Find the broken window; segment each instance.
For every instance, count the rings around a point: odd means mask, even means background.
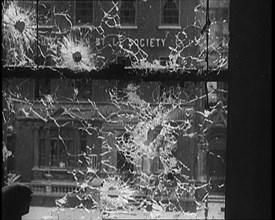
[[[228,45],[228,5],[215,0],[210,0],[210,7],[205,6],[205,1],[153,0],[126,0],[122,1],[70,1],[54,2],[38,1],[38,8],[22,7],[14,1],[5,1],[3,12],[3,40],[5,68],[12,66],[28,73],[35,74],[35,79],[7,79],[9,83],[3,93],[6,101],[5,125],[17,124],[17,141],[31,147],[26,148],[16,146],[16,154],[23,157],[18,159],[20,164],[30,155],[34,155],[35,163],[16,167],[19,172],[23,172],[23,181],[30,181],[35,190],[47,187],[47,191],[63,196],[67,192],[63,185],[77,186],[71,195],[76,197],[83,208],[89,211],[99,210],[102,216],[117,214],[120,210],[133,211],[138,203],[140,209],[135,211],[151,210],[150,218],[161,216],[168,211],[185,215],[187,211],[196,212],[196,208],[204,206],[202,197],[198,204],[193,192],[202,188],[207,189],[213,182],[217,186],[223,188],[224,178],[219,183],[214,181],[225,175],[219,158],[224,156],[225,150],[211,148],[214,143],[207,139],[205,133],[219,122],[226,129],[227,113],[227,85],[223,82],[204,82],[206,74],[215,74],[227,67]],[[64,183],[57,178],[54,187],[44,184],[43,168],[49,169],[49,173],[63,172]],[[58,206],[68,205],[66,197],[57,201]],[[31,129],[34,134],[34,140],[27,138]],[[210,23],[206,20],[208,11]],[[94,203],[95,196],[100,203]],[[22,154],[24,148],[28,154]],[[43,185],[37,187],[37,181]]]
[[[4,47],[11,50],[3,50],[6,65],[37,66],[50,66],[54,68],[66,68],[76,71],[89,71],[103,69],[116,62],[116,58],[121,55],[130,59],[126,66],[133,68],[175,69],[191,70],[198,69],[205,69],[207,63],[209,68],[215,70],[226,69],[228,60],[229,24],[228,14],[229,10],[228,1],[221,1],[211,0],[209,7],[209,19],[206,24],[206,6],[205,1],[194,2],[190,1],[183,3],[177,0],[164,0],[153,3],[134,0],[128,1],[96,1],[73,1],[75,2],[66,1],[62,3],[49,1],[38,1],[38,20],[36,18],[36,1],[23,7],[16,1],[4,4]],[[135,32],[129,32],[122,29],[127,26],[138,28],[152,30],[157,26],[172,27],[173,31],[165,34],[163,28],[158,28],[158,33],[148,32],[149,36],[143,37]],[[158,57],[169,57],[168,65],[163,66]],[[150,19],[149,12],[152,7],[156,13],[158,8],[161,12]],[[137,27],[137,17],[141,14],[142,27]],[[183,20],[181,13],[186,7],[194,9],[185,12]],[[52,31],[47,31],[44,27],[51,27]],[[208,35],[204,34],[208,27],[210,31]],[[39,31],[36,30],[38,21]],[[158,49],[163,53],[156,53]],[[16,12],[19,16],[15,16]]]

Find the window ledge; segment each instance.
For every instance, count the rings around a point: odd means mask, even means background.
[[[44,166],[42,167],[33,167],[32,170],[35,171],[40,171],[55,172],[61,172],[59,171],[64,172],[71,171],[76,168],[72,167],[69,167],[65,168],[67,167],[62,168],[56,167],[50,167]]]
[[[158,29],[174,29],[178,30],[181,29],[181,26],[175,25],[160,25],[159,24]]]
[[[138,27],[134,25],[132,26],[133,25],[125,26],[127,25],[123,26],[119,26],[118,28],[121,29],[138,29]]]
[[[76,24],[72,26],[75,28],[88,28],[86,27],[90,28],[94,28],[95,26],[91,23],[88,23],[84,24]]]
[[[49,28],[47,29],[53,28],[53,25],[46,25],[42,24],[44,25],[38,24],[38,28]]]

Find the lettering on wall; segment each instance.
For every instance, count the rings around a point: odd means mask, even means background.
[[[141,48],[146,47],[154,48],[155,47],[165,47],[166,39],[164,38],[143,38],[137,39],[138,38],[134,39],[135,43],[141,47]]]
[[[147,47],[152,48],[154,48],[165,47],[166,43],[166,39],[164,38],[136,38],[132,40],[141,48]],[[96,38],[96,45],[99,46],[100,44],[104,44],[104,40],[99,38]],[[112,43],[113,46],[117,46],[118,44],[118,42],[116,38],[113,38]]]

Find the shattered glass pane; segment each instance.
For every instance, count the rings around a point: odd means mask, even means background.
[[[63,210],[86,210],[86,214],[79,214],[75,218],[80,219],[86,215],[106,219],[117,217],[154,218],[213,218],[210,207],[218,194],[220,200],[224,200],[225,181],[228,86],[226,82],[178,80],[162,81],[158,80],[144,81],[142,77],[134,80],[126,79],[105,79],[104,70],[111,71],[111,65],[118,65],[129,71],[143,71],[150,76],[160,72],[167,74],[184,73],[190,72],[199,75],[203,72],[220,71],[228,69],[229,17],[229,0],[189,0],[185,1],[169,0],[79,1],[7,1],[3,2],[2,17],[2,58],[4,68],[25,68],[39,73],[46,69],[45,73],[61,73],[60,77],[50,75],[20,78],[5,77],[2,83],[3,106],[2,111],[4,133],[2,152],[7,174],[21,174],[21,180],[31,186],[35,197],[50,195],[56,198],[53,205],[58,208],[57,215],[64,215]],[[93,73],[103,73],[102,78],[93,78]],[[62,73],[71,71],[74,75],[66,78]],[[219,211],[218,217],[215,212],[216,218],[224,218],[224,214]]]
[[[92,101],[94,96],[100,94],[92,91],[89,98],[83,97],[87,101],[82,101],[73,93],[76,89],[73,84],[66,89],[71,92],[71,101],[62,101],[62,96],[58,96],[56,91],[39,100],[28,100],[22,92],[29,89],[11,79],[5,89],[4,95],[6,106],[3,110],[6,125],[27,127],[31,126],[17,120],[36,120],[34,131],[38,139],[37,148],[37,171],[45,169],[49,172],[44,177],[56,182],[70,179],[75,184],[71,191],[61,191],[66,196],[61,200],[56,200],[56,204],[59,208],[66,207],[83,208],[90,212],[99,211],[103,217],[108,218],[126,213],[146,213],[151,219],[171,213],[187,216],[189,212],[199,216],[200,211],[195,209],[204,209],[205,204],[212,192],[219,193],[224,192],[227,112],[227,87],[225,83],[210,82],[206,83],[208,90],[208,103],[204,94],[205,83],[184,82],[184,84],[174,83],[170,84],[158,82],[124,82],[122,85],[120,80],[92,80],[92,85],[97,85],[97,89],[104,93],[109,94],[109,100],[104,99],[105,103]],[[60,195],[61,186],[56,188],[52,186],[51,192]],[[56,173],[60,169],[68,173],[67,177]],[[69,203],[72,197],[77,198],[77,202]],[[20,139],[23,131],[17,130],[17,134]],[[107,89],[106,84],[117,85]],[[12,112],[16,120],[9,116]],[[35,178],[31,184],[35,187]],[[19,89],[18,95],[13,92]]]
[[[229,21],[229,0],[210,0],[207,8],[206,0],[194,1],[189,0],[184,2],[178,1],[140,1],[77,1],[25,1],[21,3],[17,1],[5,1],[3,5],[3,31],[4,61],[6,66],[33,66],[38,65],[38,67],[49,66],[53,68],[67,68],[76,72],[98,70],[108,68],[111,64],[118,63],[128,68],[141,69],[180,71],[197,70],[220,70],[227,69],[228,65]],[[152,19],[151,25],[149,16],[154,7],[156,14]],[[128,61],[127,65],[119,60],[121,56]],[[167,61],[163,64],[160,57],[166,57]],[[152,30],[147,32],[148,28]]]

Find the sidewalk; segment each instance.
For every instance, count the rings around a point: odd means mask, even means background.
[[[102,218],[100,218],[100,214],[98,211],[88,212],[83,209],[75,209],[65,208],[64,211],[58,210],[57,208],[41,207],[37,207],[31,206],[28,214],[23,216],[21,220],[79,220],[98,220]],[[186,213],[182,214],[169,212],[167,212],[163,214],[163,215],[155,219],[203,219],[202,213],[196,213],[198,214],[192,213]],[[151,212],[143,213],[138,211],[130,214],[128,214],[120,212],[120,215],[113,219],[150,219],[150,215],[155,214]]]
[[[65,208],[64,211],[55,207],[43,207],[31,206],[28,214],[23,216],[22,215],[22,220],[77,220],[75,219],[85,220],[98,219],[99,215],[98,214],[100,213],[92,213],[92,214],[82,209],[75,209]]]

